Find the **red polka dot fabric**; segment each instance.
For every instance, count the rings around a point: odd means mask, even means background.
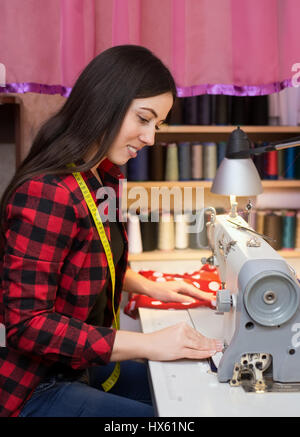
[[[155,282],[178,281],[183,281],[192,284],[200,290],[206,292],[216,294],[219,289],[221,289],[221,282],[217,271],[214,266],[204,265],[201,269],[192,273],[186,273],[182,275],[178,274],[173,274],[163,273],[151,270],[146,271],[142,270],[138,272],[148,279]],[[130,294],[128,302],[124,309],[125,314],[126,314],[133,318],[137,318],[138,308],[155,308],[172,310],[173,309],[185,309],[203,306],[215,308],[215,301],[211,301],[200,299],[190,303],[170,302],[163,302],[144,295],[136,294]]]

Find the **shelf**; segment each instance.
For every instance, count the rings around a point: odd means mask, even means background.
[[[230,134],[237,126],[228,125],[224,126],[210,125],[162,125],[156,136],[157,142],[165,142],[196,141],[213,141],[217,142],[222,141],[227,141]],[[257,142],[262,140],[267,141],[283,140],[300,134],[300,126],[244,126],[240,125],[241,129],[244,130],[252,141]]]
[[[208,250],[186,249],[184,250],[176,249],[171,251],[166,251],[158,250],[140,253],[141,254],[129,254],[129,261],[161,261],[166,260],[170,261],[183,260],[188,261],[193,260],[197,260],[201,261],[201,258],[210,256],[211,252]],[[277,252],[284,258],[295,258],[300,259],[300,252],[299,248],[294,250],[281,250]]]
[[[263,188],[300,188],[300,180],[263,180],[262,183]]]
[[[143,187],[146,189],[150,189],[153,187],[164,187],[171,188],[175,186],[184,188],[185,187],[191,187],[193,188],[198,187],[202,187],[208,189],[210,189],[212,185],[212,181],[136,181],[138,182],[131,181],[127,181],[127,189],[130,189],[134,187],[139,186]],[[263,188],[274,188],[278,189],[283,188],[300,188],[300,180],[262,180],[262,184]]]
[[[213,134],[218,133],[225,133],[229,134],[238,126],[230,125],[223,126],[215,125],[162,125],[159,130],[158,135],[162,133],[209,133]],[[261,133],[266,134],[270,133],[281,134],[300,134],[300,126],[264,126],[266,125],[258,126],[244,126],[240,125],[241,129],[248,133]]]
[[[175,187],[175,186],[180,188],[189,187],[193,188],[198,187],[210,188],[213,182],[209,181],[136,181],[138,182],[131,181],[127,181],[127,188],[130,189],[137,186],[137,185],[145,188],[146,189],[150,189],[153,187],[165,187],[170,188]]]
[[[1,94],[0,97],[0,104],[12,104],[19,103],[18,98],[15,96],[5,94]]]
[[[176,250],[169,251],[157,250],[153,251],[143,252],[139,254],[129,254],[129,261],[161,261],[165,259],[169,261],[178,260],[201,260],[202,257],[206,257],[211,255],[211,252],[208,250],[184,249],[186,250],[174,249]]]

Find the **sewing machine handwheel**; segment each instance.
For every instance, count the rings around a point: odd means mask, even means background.
[[[299,288],[295,282],[289,277],[283,273],[276,271],[269,271],[258,274],[249,281],[244,293],[244,304],[247,311],[253,320],[262,325],[267,326],[275,326],[280,325],[290,320],[298,309],[299,301]]]

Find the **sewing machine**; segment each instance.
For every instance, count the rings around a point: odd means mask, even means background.
[[[217,295],[217,310],[201,307],[175,311],[146,308],[139,309],[142,332],[148,333],[181,322],[185,322],[209,338],[217,338],[225,341],[224,351],[216,354],[210,360],[180,360],[167,362],[149,361],[149,374],[156,414],[161,417],[292,417],[299,417],[300,393],[300,340],[299,287],[293,272],[286,262],[262,237],[251,231],[242,229],[249,226],[240,216],[232,217],[228,214],[212,216],[208,228],[208,235],[213,251],[209,261],[217,266],[224,287]]]
[[[217,311],[224,314],[224,352],[218,366],[217,377],[220,382],[229,382],[233,386],[242,385],[246,391],[295,391],[300,390],[300,365],[300,313],[299,309],[300,289],[295,273],[282,257],[236,213],[225,215],[216,215],[212,207],[211,221],[207,224],[208,238],[213,255],[208,260],[217,267],[223,288],[217,293]]]
[[[149,372],[158,416],[245,417],[261,417],[299,416],[300,393],[300,313],[299,308],[300,288],[293,270],[286,262],[266,241],[268,237],[257,234],[237,213],[236,196],[256,196],[263,191],[259,175],[250,156],[273,150],[280,150],[290,147],[300,146],[300,137],[251,149],[248,136],[238,127],[231,134],[227,144],[226,155],[219,167],[211,189],[211,193],[230,196],[231,210],[227,215],[216,215],[215,208],[204,208],[211,210],[211,219],[207,225],[208,239],[213,254],[204,260],[216,266],[223,286],[217,295],[217,311],[202,307],[176,311],[140,308],[139,312],[143,332],[150,332],[183,321],[208,337],[225,340],[223,353],[217,353],[209,360],[181,360],[173,362],[159,362],[149,361]]]

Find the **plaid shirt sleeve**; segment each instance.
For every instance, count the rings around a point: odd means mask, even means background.
[[[8,226],[6,234],[7,242],[3,262],[3,278],[2,282],[3,292],[4,322],[6,327],[8,347],[30,356],[42,357],[48,362],[61,362],[75,369],[82,369],[93,364],[105,364],[110,360],[116,330],[108,328],[91,326],[79,318],[57,311],[56,304],[62,270],[72,246],[80,247],[80,210],[74,199],[74,194],[64,186],[58,183],[46,183],[45,179],[35,178],[19,186],[7,208]]]

